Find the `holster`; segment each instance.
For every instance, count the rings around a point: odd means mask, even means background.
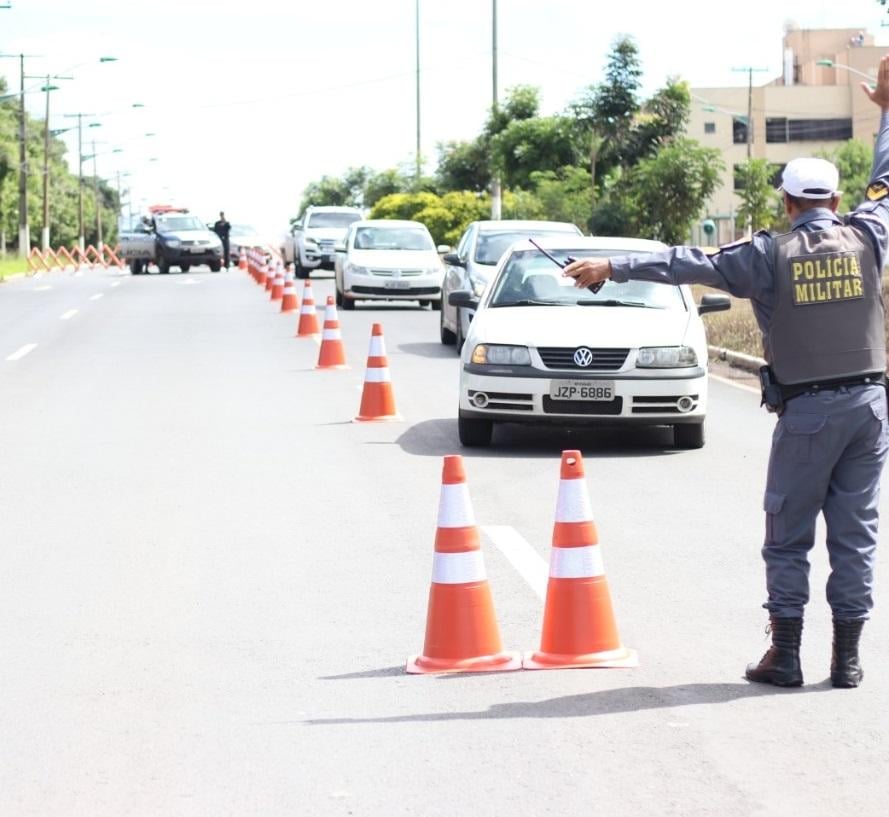
[[[770,413],[777,413],[780,417],[784,410],[785,402],[781,386],[776,380],[770,367],[766,365],[759,368],[759,376],[761,391],[761,406],[765,406]]]

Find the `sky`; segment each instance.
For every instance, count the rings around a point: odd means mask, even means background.
[[[352,166],[366,165],[378,170],[404,165],[413,167],[416,139],[415,0],[240,0],[142,0],[0,0],[0,41],[0,54],[24,54],[26,75],[63,74],[51,96],[50,125],[54,130],[73,126],[72,113],[89,113],[98,127],[84,129],[84,154],[96,154],[98,174],[116,184],[118,173],[136,211],[150,203],[175,203],[212,222],[222,209],[233,223],[250,224],[275,241],[297,213],[303,186],[325,174],[339,175]],[[589,84],[599,83],[614,37],[629,33],[639,46],[646,94],[675,76],[700,87],[745,85],[747,75],[732,69],[747,66],[768,69],[754,80],[764,82],[782,71],[782,38],[785,27],[865,29],[889,50],[889,16],[876,0],[784,0],[748,0],[744,4],[642,0],[614,4],[581,0],[498,0],[498,83],[501,100],[510,87],[525,83],[540,87],[543,114],[559,112]],[[426,171],[434,171],[438,143],[474,138],[484,122],[492,100],[491,3],[487,0],[419,0],[421,153]],[[45,102],[40,80],[26,80],[26,106],[31,116],[43,119]],[[19,59],[1,58],[0,71],[12,90],[19,87]],[[77,162],[77,132],[63,133],[73,170]],[[102,56],[117,57],[117,62],[99,63]]]

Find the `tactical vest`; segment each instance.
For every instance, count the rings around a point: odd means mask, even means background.
[[[768,332],[764,337],[765,356],[779,382],[787,385],[853,377],[886,370],[886,357],[881,277],[872,243],[860,229],[846,224],[819,231],[799,230],[775,237],[775,288],[776,304]]]

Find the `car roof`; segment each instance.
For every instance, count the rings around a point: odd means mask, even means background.
[[[576,225],[570,222],[563,222],[540,220],[487,220],[476,222],[479,230],[485,232],[512,231],[526,229],[543,230],[555,232],[567,232],[574,235],[578,235],[579,231]]]
[[[349,213],[360,212],[359,208],[344,206],[319,206],[311,205],[306,208],[306,212],[312,211],[313,212],[347,212]]]
[[[655,252],[667,249],[667,245],[659,241],[630,237],[550,235],[534,240],[546,249],[586,249],[615,250],[625,252]],[[511,244],[510,251],[534,249],[532,245],[526,240],[521,240]]]
[[[374,219],[367,219],[353,222],[352,227],[363,227],[367,226],[374,227],[420,227],[427,230],[425,225],[421,222],[412,220]]]

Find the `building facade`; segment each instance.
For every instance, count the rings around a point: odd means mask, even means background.
[[[764,158],[777,165],[776,178],[789,159],[801,156],[812,156],[834,151],[850,138],[872,144],[879,126],[879,112],[858,87],[866,76],[875,77],[880,59],[887,49],[874,45],[872,36],[858,29],[804,30],[791,29],[785,32],[782,55],[783,75],[764,84],[757,84],[758,74],[748,69],[748,84],[743,87],[719,88],[692,88],[692,105],[687,134],[705,146],[720,149],[725,165],[721,186],[708,204],[706,218],[714,220],[717,228],[715,235],[706,235],[700,225],[693,230],[692,241],[698,244],[719,244],[729,242],[743,232],[745,226],[734,218],[740,201],[736,193],[735,168],[749,158]]]

